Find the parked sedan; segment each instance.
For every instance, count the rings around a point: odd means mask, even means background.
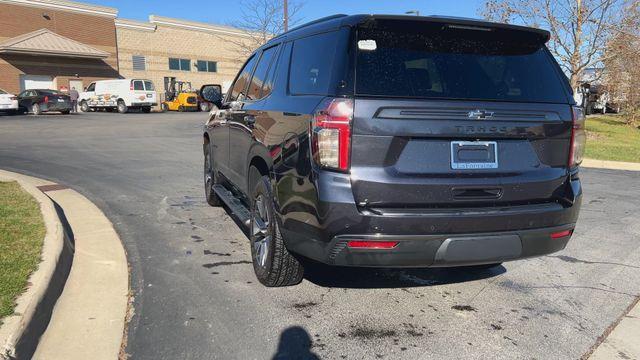
[[[16,96],[12,94],[8,93],[2,89],[0,89],[0,112],[4,112],[11,115],[15,113],[18,109],[18,101]]]
[[[21,112],[30,112],[35,115],[39,115],[44,112],[58,111],[64,114],[69,114],[72,107],[70,97],[56,90],[42,89],[31,89],[24,91],[18,95],[19,108]]]

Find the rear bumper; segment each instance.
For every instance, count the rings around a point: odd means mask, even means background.
[[[571,236],[552,239],[550,235],[560,231],[573,229],[577,220],[582,194],[580,180],[574,179],[568,185],[572,200],[563,205],[556,203],[491,208],[447,209],[383,210],[377,209],[363,210],[355,205],[348,175],[330,174],[320,174],[316,181],[318,200],[314,210],[300,216],[300,206],[296,206],[297,213],[281,212],[282,230],[288,249],[303,256],[331,265],[385,267],[438,267],[474,265],[500,262],[544,255],[563,250]],[[393,249],[357,249],[346,246],[349,240],[390,241],[399,242]]]
[[[440,235],[375,235],[347,235],[335,237],[328,246],[330,250],[327,258],[322,261],[328,264],[348,266],[403,267],[440,267],[463,266],[498,263],[514,260],[545,255],[559,251],[565,248],[571,236],[555,239],[551,238],[550,234],[565,230],[573,230],[574,224],[559,227],[507,232]],[[383,240],[399,242],[393,249],[357,249],[349,248],[348,241],[355,239],[368,240]]]
[[[0,111],[14,111],[18,110],[18,101],[16,100],[14,100],[9,103],[4,103],[0,104]]]
[[[145,107],[149,106],[150,107],[157,106],[157,102],[134,102],[129,106],[132,107]]]

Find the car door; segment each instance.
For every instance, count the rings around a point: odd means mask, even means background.
[[[224,175],[228,180],[234,181],[234,177],[229,168],[229,153],[231,146],[229,136],[229,120],[238,109],[236,108],[241,104],[236,100],[243,98],[252,72],[256,62],[256,57],[252,56],[245,64],[237,75],[233,84],[228,92],[221,109],[217,110],[212,121],[209,122],[208,129],[214,166],[216,170]]]
[[[248,193],[250,189],[246,189],[248,173],[248,159],[251,147],[255,140],[254,131],[256,131],[256,122],[262,115],[265,100],[267,93],[263,94],[263,85],[267,79],[267,76],[271,65],[276,57],[279,48],[279,44],[266,49],[259,54],[256,54],[256,58],[259,55],[259,59],[249,82],[244,99],[240,100],[241,104],[240,110],[235,111],[230,118],[229,126],[230,136],[230,156],[229,165],[231,173],[237,178],[236,184],[244,191]]]
[[[33,98],[35,97],[35,91],[31,90],[24,90],[19,96],[19,107],[22,108],[29,110],[31,109],[31,106],[33,102]]]
[[[133,90],[133,98],[131,102],[131,105],[127,104],[130,106],[134,104],[132,103],[141,103],[146,101],[146,94],[143,80],[132,80]]]
[[[90,83],[80,95],[80,100],[84,100],[89,101],[94,98],[95,94],[95,85],[96,87],[95,81],[94,83]]]

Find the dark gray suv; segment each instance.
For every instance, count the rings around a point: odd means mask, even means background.
[[[247,60],[223,100],[214,93],[209,100],[218,105],[203,129],[205,194],[210,205],[225,204],[249,233],[255,274],[265,286],[283,286],[301,282],[304,262],[310,259],[330,265],[396,267],[492,266],[506,261],[548,254],[565,248],[578,218],[582,192],[578,169],[584,150],[585,139],[583,111],[575,105],[567,79],[545,46],[550,34],[543,30],[457,18],[372,15],[335,15],[299,27],[269,41]]]

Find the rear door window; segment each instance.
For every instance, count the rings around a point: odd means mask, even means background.
[[[144,86],[143,81],[137,80],[135,80],[133,86],[135,91],[144,91]]]
[[[155,89],[153,83],[154,82],[148,81],[144,81],[145,90],[148,91],[154,91]]]
[[[277,53],[278,46],[274,46],[263,51],[262,55],[257,65],[253,76],[249,86],[247,97],[248,100],[256,100],[260,99],[264,97],[269,94],[263,94],[263,87],[267,79],[268,73],[274,58]]]
[[[290,71],[289,88],[290,92],[295,95],[328,95],[332,80],[332,72],[336,55],[336,51],[340,38],[340,33],[337,31],[314,35],[294,41],[291,59]]]
[[[356,94],[363,95],[417,98],[431,98],[528,102],[566,103],[567,99],[563,84],[554,67],[553,60],[542,43],[537,43],[525,34],[497,34],[493,32],[464,29],[448,29],[441,25],[422,25],[412,28],[404,24],[396,28],[387,25],[383,28],[362,28],[358,30],[356,78]]]

